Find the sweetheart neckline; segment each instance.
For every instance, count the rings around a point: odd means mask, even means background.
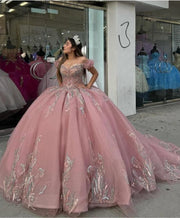
[[[84,64],[82,63],[77,63],[79,64],[74,64],[69,67],[67,67],[63,64],[60,66],[62,66],[69,70],[70,69],[75,66],[82,65]]]

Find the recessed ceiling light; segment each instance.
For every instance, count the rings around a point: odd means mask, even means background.
[[[15,11],[15,9],[9,9],[8,12],[10,13]]]
[[[25,6],[30,3],[26,2],[23,2],[19,4],[21,5],[19,6]]]
[[[7,4],[11,3],[13,0],[7,0],[6,3]]]

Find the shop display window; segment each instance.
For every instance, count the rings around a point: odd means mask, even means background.
[[[180,70],[178,62],[179,62],[180,51],[179,50],[180,35],[178,34],[180,30],[180,25],[161,21],[142,16],[137,16],[136,39],[136,97],[137,107],[139,107],[156,102],[165,102],[179,98],[180,98]]]

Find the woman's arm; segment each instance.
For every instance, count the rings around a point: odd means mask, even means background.
[[[91,88],[93,84],[96,80],[98,76],[98,73],[95,67],[91,67],[91,68],[87,70],[90,72],[91,72],[92,76],[89,82],[86,86],[86,87],[90,89]]]
[[[60,75],[60,71],[57,67],[57,69],[56,73],[59,85],[60,87],[62,84],[62,79]]]
[[[96,80],[98,76],[98,72],[94,66],[93,67],[94,62],[92,60],[88,60],[85,56],[82,57],[82,61],[84,64],[84,68],[88,70],[92,75],[92,76],[89,82],[86,86],[86,88],[90,88],[89,89],[91,88],[93,84]]]
[[[55,64],[57,68],[56,74],[58,81],[60,87],[62,84],[62,78],[60,74],[60,61],[62,60],[61,56],[56,62]]]

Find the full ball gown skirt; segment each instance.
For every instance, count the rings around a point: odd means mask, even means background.
[[[143,135],[134,128],[127,119],[103,92],[97,88],[93,87],[91,89],[81,88],[82,80],[82,76],[85,68],[89,69],[93,65],[92,61],[88,60],[84,63],[74,65],[68,68],[64,65],[61,66],[61,71],[63,82],[62,87],[51,87],[47,89],[35,100],[16,127],[9,140],[6,151],[0,163],[0,187],[3,192],[6,199],[15,202],[20,203],[29,208],[44,215],[54,215],[60,211],[66,211],[68,214],[85,212],[92,207],[106,207],[118,205],[122,208],[125,206],[130,206],[132,194],[144,189],[148,191],[152,191],[156,189],[156,180],[175,181],[180,178],[180,149],[172,144],[161,141],[154,137],[149,135]]]

